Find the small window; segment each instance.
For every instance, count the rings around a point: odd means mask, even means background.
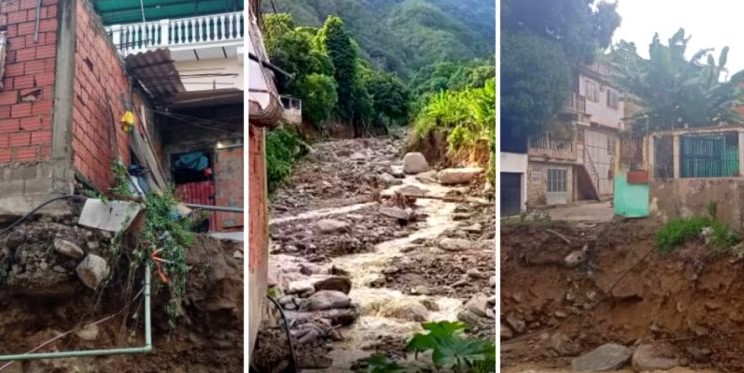
[[[547,178],[547,189],[548,193],[563,193],[567,192],[567,181],[566,177],[567,171],[564,169],[548,169]]]
[[[585,84],[585,94],[587,99],[594,102],[599,102],[599,90],[598,85],[594,82],[586,79]]]
[[[618,109],[619,105],[618,102],[619,100],[617,92],[609,89],[607,91],[607,106],[613,109]]]

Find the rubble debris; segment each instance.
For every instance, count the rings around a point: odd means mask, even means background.
[[[110,273],[110,268],[106,260],[99,256],[94,254],[88,254],[78,265],[76,268],[76,272],[81,281],[89,288],[95,290],[101,285],[101,283],[107,279]]]
[[[82,258],[86,253],[78,246],[72,242],[59,238],[54,239],[54,246],[55,250],[61,254],[65,255],[72,258]]]

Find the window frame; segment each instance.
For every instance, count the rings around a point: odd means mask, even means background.
[[[567,169],[563,168],[548,168],[546,175],[546,187],[547,193],[568,193]]]

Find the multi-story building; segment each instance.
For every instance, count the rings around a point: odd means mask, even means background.
[[[619,139],[619,134],[625,127],[623,120],[625,112],[622,92],[609,81],[609,66],[600,62],[591,65],[575,67],[572,72],[572,92],[550,131],[529,139],[528,148],[527,203],[530,207],[565,204],[581,200],[600,200],[612,198],[613,193],[613,171],[616,154],[616,144]]]

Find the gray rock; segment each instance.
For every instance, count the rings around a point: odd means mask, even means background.
[[[626,364],[630,359],[632,354],[632,350],[624,346],[612,343],[607,343],[577,358],[572,361],[572,371],[600,371],[617,370]]]
[[[439,247],[444,250],[451,251],[458,251],[469,250],[472,248],[472,244],[470,240],[460,238],[456,238],[444,237],[439,242]]]
[[[412,212],[409,210],[396,207],[386,206],[379,206],[379,213],[383,215],[397,219],[404,220],[409,220],[412,216]]]
[[[349,294],[352,284],[349,278],[342,276],[332,276],[315,282],[314,286],[314,290],[317,291],[328,290],[339,291],[345,294]]]
[[[487,317],[488,301],[488,296],[484,294],[477,294],[469,299],[463,307],[468,310],[474,314],[481,317]]]
[[[107,279],[110,273],[110,268],[106,260],[99,256],[92,254],[88,254],[78,265],[76,268],[76,272],[81,281],[88,287],[94,290],[98,288],[102,282]]]
[[[379,176],[379,178],[380,182],[388,186],[396,185],[400,185],[402,184],[402,180],[398,178],[396,178],[392,175],[388,173],[383,173],[383,174]]]
[[[310,311],[315,311],[332,309],[337,308],[348,308],[351,304],[351,300],[347,295],[339,291],[324,290],[317,292],[308,298],[306,303],[304,309]]]
[[[406,174],[416,174],[428,171],[430,169],[427,161],[422,153],[413,152],[405,154],[403,161],[403,172]]]
[[[422,305],[424,305],[428,311],[439,311],[440,309],[439,305],[437,303],[434,299],[429,298],[425,298],[420,301]]]
[[[285,291],[286,294],[306,294],[314,292],[315,288],[313,283],[310,280],[304,279],[303,280],[293,281],[289,282]]]
[[[437,171],[435,170],[431,170],[417,174],[415,178],[420,182],[426,184],[436,184],[437,182]]]
[[[551,348],[561,356],[568,356],[575,355],[579,350],[578,344],[565,334],[560,332],[557,332],[550,336],[550,344]]]
[[[512,329],[514,331],[521,334],[522,333],[526,330],[526,323],[515,315],[511,314],[506,317],[506,322]]]
[[[99,334],[99,327],[95,324],[88,324],[80,330],[75,333],[79,338],[85,341],[93,341],[97,339]]]
[[[394,176],[396,178],[404,178],[405,176],[405,174],[403,170],[403,166],[391,166],[390,169],[390,174]]]
[[[487,277],[487,275],[483,273],[476,268],[471,268],[466,271],[466,273],[469,278],[476,279],[483,279]]]
[[[428,314],[427,308],[419,302],[411,300],[400,299],[396,299],[384,305],[380,313],[381,317],[395,318],[415,322],[422,322],[427,320]]]
[[[343,221],[332,219],[323,219],[316,222],[316,224],[321,233],[335,233],[348,231],[349,227],[349,224]]]
[[[450,168],[439,171],[437,175],[440,184],[447,185],[461,184],[465,184],[469,183],[484,171],[482,168],[476,167],[470,168]]]
[[[636,371],[667,370],[680,366],[681,364],[677,359],[668,357],[672,355],[672,351],[671,346],[665,345],[660,345],[644,344],[637,347],[632,357],[632,365]]]
[[[586,261],[587,257],[585,250],[577,250],[572,252],[564,258],[564,263],[569,267],[575,267],[582,263]]]
[[[86,254],[79,246],[72,242],[59,238],[55,238],[54,243],[54,247],[57,252],[66,256],[74,258],[81,258]]]

